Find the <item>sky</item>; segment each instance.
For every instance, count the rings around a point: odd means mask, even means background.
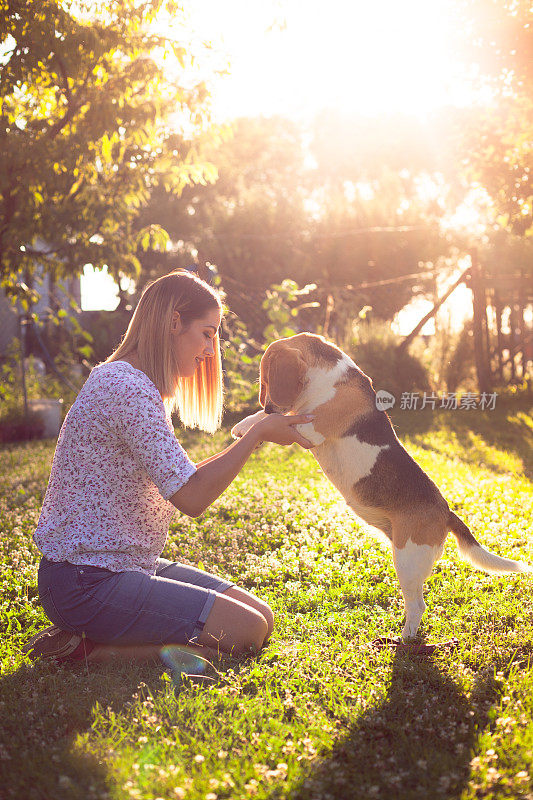
[[[317,1],[286,0],[282,3],[235,0],[195,0],[191,12],[191,21],[214,45],[226,50],[231,60],[231,76],[219,84],[214,104],[215,112],[223,118],[242,113],[282,113],[304,118],[325,107],[370,113],[401,110],[421,115],[448,103],[463,105],[471,99],[463,75],[451,50],[454,21],[450,15],[453,5],[447,0],[364,0],[339,0]]]
[[[329,109],[373,115],[382,111],[402,111],[423,117],[435,109],[447,105],[464,105],[472,102],[472,96],[450,47],[455,24],[450,15],[453,4],[447,0],[350,0],[202,0],[195,0],[186,6],[190,26],[196,31],[197,40],[209,41],[212,46],[212,63],[229,69],[229,74],[216,80],[211,87],[214,120],[222,122],[241,116],[283,114],[304,122]],[[82,308],[114,308],[118,301],[113,279],[105,274],[98,275],[87,266],[82,282]],[[180,28],[166,18],[159,21],[161,30],[178,39],[181,35]]]

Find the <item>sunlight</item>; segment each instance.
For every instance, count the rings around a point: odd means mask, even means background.
[[[472,316],[472,290],[462,282],[453,292],[437,312],[438,328],[456,333],[462,329],[466,320]],[[391,324],[391,329],[401,336],[407,336],[415,326],[432,308],[437,298],[431,299],[416,294],[408,304],[397,313]],[[458,259],[455,270],[444,277],[437,275],[437,297],[442,297],[449,286],[453,284],[470,264],[470,257],[466,256]],[[436,334],[435,318],[431,318],[421,330],[420,335],[429,336]]]
[[[199,52],[202,42],[210,42],[212,50],[204,50],[188,78],[193,81],[205,78],[209,84],[213,117],[216,122],[228,121],[240,116],[282,114],[306,123],[327,111],[369,115],[398,112],[423,117],[445,105],[467,105],[475,99],[450,47],[457,23],[452,14],[453,5],[445,0],[403,0],[384,0],[378,4],[332,0],[326,5],[313,0],[304,4],[299,0],[268,0],[262,3],[251,3],[247,0],[197,0],[184,7],[185,21],[181,13],[174,18],[160,15],[154,26],[156,31],[178,41],[187,30],[191,52]],[[479,232],[485,227],[478,198],[468,197],[452,218],[444,217],[444,229],[466,229]],[[100,297],[109,308],[116,304],[115,286],[110,276],[89,276],[85,273],[84,282],[86,303],[97,303]],[[442,204],[444,188],[438,176],[421,176],[416,180],[419,199]],[[369,183],[347,183],[345,189],[347,201],[371,199],[375,191]],[[187,125],[183,115],[177,109],[169,119],[182,130]],[[316,218],[319,214],[316,198],[310,198],[307,211]],[[228,75],[213,77],[213,70],[225,67],[227,59]]]
[[[463,105],[472,101],[472,96],[449,48],[454,25],[449,4],[442,0],[406,0],[402,3],[389,0],[376,4],[333,0],[326,5],[317,2],[249,3],[244,0],[229,0],[223,4],[210,0],[198,0],[188,14],[198,32],[229,55],[230,75],[217,83],[213,101],[215,116],[226,119],[239,115],[282,113],[307,118],[325,107],[366,114],[400,111],[421,116],[448,103]],[[281,17],[280,24],[272,28],[272,22]]]
[[[452,231],[467,232],[471,235],[476,236],[481,236],[486,232],[489,221],[494,215],[491,199],[486,190],[477,185],[473,185],[461,204],[455,209],[453,213],[445,216],[441,222],[441,225],[444,231]]]
[[[81,277],[81,305],[82,311],[101,310],[113,311],[117,308],[119,301],[117,289],[117,285],[112,276],[108,274],[107,267],[103,270],[95,270],[90,264],[84,266],[83,274]]]

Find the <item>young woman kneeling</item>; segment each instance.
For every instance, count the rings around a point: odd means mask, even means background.
[[[175,509],[195,518],[213,503],[236,477],[260,441],[311,446],[293,427],[308,417],[271,414],[223,451],[194,465],[175,437],[170,413],[177,408],[183,424],[213,433],[220,424],[222,409],[222,375],[218,333],[222,315],[221,302],[215,290],[195,276],[178,270],[156,280],[145,288],[122,342],[107,360],[94,368],[66,417],[58,439],[51,474],[34,539],[43,556],[39,567],[38,584],[41,603],[53,626],[34,636],[25,649],[34,654],[64,660],[102,661],[120,658],[152,659],[166,644],[181,644],[236,654],[262,647],[273,630],[273,614],[267,603],[228,581],[195,568],[160,558]]]

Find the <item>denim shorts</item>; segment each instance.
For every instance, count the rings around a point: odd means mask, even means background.
[[[234,584],[196,568],[158,558],[155,576],[135,571],[115,572],[100,567],[74,565],[66,561],[52,562],[42,557],[38,574],[39,597],[43,608],[52,623],[65,630],[85,636],[95,642],[130,645],[151,644],[185,644],[194,642],[202,630],[218,593],[224,592]]]

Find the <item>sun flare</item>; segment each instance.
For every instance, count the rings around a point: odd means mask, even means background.
[[[184,6],[185,26],[193,52],[201,42],[209,42],[213,50],[204,52],[191,73],[208,81],[214,121],[219,122],[231,121],[240,116],[267,116],[279,114],[307,123],[319,115],[329,113],[375,115],[400,112],[422,118],[443,106],[470,104],[474,98],[453,52],[452,45],[458,24],[454,14],[454,3],[449,0],[382,0],[377,3],[337,0],[325,4],[316,0],[267,0],[261,3],[248,0],[197,0]],[[174,18],[160,15],[156,27],[159,32],[178,40],[183,33],[184,18],[181,13]],[[465,206],[449,225],[473,225],[477,220],[475,207]],[[418,188],[421,199],[438,196],[443,188],[427,176]],[[107,295],[101,276],[92,296]],[[88,297],[91,280],[86,274],[84,283],[88,303],[99,301]],[[183,126],[183,118],[176,113],[169,116],[173,124]],[[228,73],[214,78],[212,70],[225,67]],[[107,302],[111,305],[117,302],[114,292]],[[364,195],[365,185],[358,184],[357,191]]]
[[[421,115],[448,103],[463,104],[468,101],[468,93],[451,52],[451,36],[453,32],[452,5],[442,0],[403,0],[385,0],[379,3],[333,1],[326,4],[288,0],[282,3],[250,3],[245,0],[230,0],[223,4],[208,0],[197,0],[190,13],[193,24],[214,46],[226,52],[230,62],[230,74],[218,83],[214,100],[216,116],[227,118],[239,115],[282,113],[294,116],[308,116],[328,108],[371,114],[387,111],[399,111]]]

